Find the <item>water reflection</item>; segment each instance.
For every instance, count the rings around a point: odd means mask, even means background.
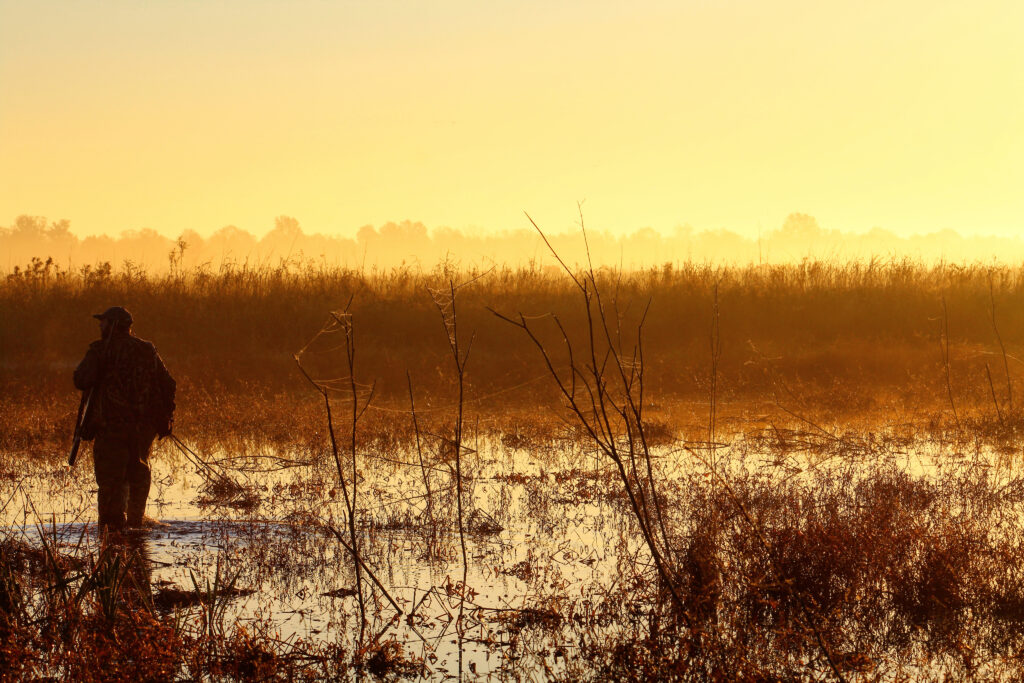
[[[723,488],[709,485],[699,465],[682,453],[660,453],[662,491],[674,500],[666,521],[689,600],[687,611],[707,652],[734,653],[783,671],[817,652],[805,634],[817,630],[832,649],[837,667],[876,667],[875,672],[940,662],[955,674],[966,671],[957,643],[962,639],[984,659],[1015,651],[1021,645],[1024,596],[1024,550],[1003,542],[1021,533],[1024,496],[1020,465],[983,451],[964,456],[940,444],[853,452],[837,443],[831,453],[734,448],[719,465],[762,533],[754,535]],[[456,531],[434,520],[453,519],[443,486],[432,486],[434,507],[428,511],[420,479],[399,469],[369,465],[360,472],[360,551],[385,588],[363,585],[369,599],[367,640],[396,642],[428,663],[435,677],[527,673],[540,667],[567,678],[605,667],[613,678],[615,663],[572,670],[572,655],[585,649],[601,658],[610,644],[632,640],[655,658],[664,639],[675,643],[682,663],[693,654],[677,615],[658,603],[659,594],[614,480],[599,465],[570,453],[532,458],[482,451],[471,472],[468,566],[465,572]],[[164,477],[159,495],[168,526],[115,539],[124,563],[123,600],[154,601],[162,613],[179,608],[200,615],[194,586],[216,585],[227,566],[238,590],[226,604],[225,621],[250,627],[268,623],[285,641],[340,642],[351,652],[359,627],[351,558],[324,527],[345,523],[329,468],[308,467],[238,479],[261,506],[240,508],[210,498],[198,476],[184,468]],[[54,534],[69,549],[92,525],[55,523]],[[25,495],[43,501],[48,478],[25,484]],[[66,520],[78,514],[70,506],[62,511]],[[381,599],[384,588],[396,603]]]
[[[119,550],[126,564],[123,598],[128,605],[152,606],[153,602],[152,585],[152,572],[153,568],[150,542],[147,533],[141,531],[118,534],[111,534],[107,541],[111,546]]]

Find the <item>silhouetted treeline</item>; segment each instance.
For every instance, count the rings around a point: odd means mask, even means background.
[[[217,270],[225,265],[257,267],[277,266],[284,262],[318,262],[326,266],[358,269],[410,265],[429,269],[443,261],[466,267],[500,264],[514,266],[554,263],[540,236],[526,221],[522,230],[499,232],[470,232],[444,228],[429,230],[421,223],[408,221],[359,228],[354,237],[331,236],[303,230],[297,219],[279,215],[272,230],[260,238],[231,225],[206,237],[187,229],[174,239],[148,229],[122,232],[119,237],[103,236],[77,237],[71,230],[70,221],[22,215],[9,227],[0,227],[0,271],[9,272],[28,263],[33,257],[48,258],[66,270],[108,263],[116,270],[140,267],[151,272],[201,267]],[[586,246],[579,229],[543,225],[552,244],[569,264],[584,264],[588,251],[594,263],[631,269],[667,263],[703,262],[745,264],[797,262],[804,259],[833,260],[909,258],[926,262],[946,261],[961,262],[1024,260],[1024,241],[1014,238],[984,237],[967,238],[949,230],[903,239],[879,228],[860,235],[821,228],[814,217],[794,212],[779,228],[752,240],[726,230],[706,231],[680,228],[666,235],[647,228],[622,237],[603,232],[588,232]]]

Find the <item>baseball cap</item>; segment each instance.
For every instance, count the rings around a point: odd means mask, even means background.
[[[131,325],[133,322],[133,318],[130,312],[123,307],[119,306],[115,306],[109,308],[101,313],[92,315],[95,318],[101,320],[108,320],[115,323]]]

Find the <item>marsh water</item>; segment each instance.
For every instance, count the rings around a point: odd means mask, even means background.
[[[617,566],[616,537],[635,554],[637,543],[621,538],[619,512],[599,495],[587,501],[538,499],[536,489],[554,489],[555,475],[526,453],[508,453],[497,446],[478,454],[465,524],[467,555],[465,593],[457,527],[443,520],[440,499],[451,492],[451,484],[439,483],[432,496],[438,519],[430,521],[421,470],[371,458],[359,470],[360,549],[376,577],[403,611],[401,615],[378,593],[369,609],[371,632],[387,631],[425,661],[433,675],[443,678],[459,671],[480,675],[515,669],[530,670],[529,651],[551,651],[554,665],[574,647],[551,634],[508,659],[501,654],[534,621],[558,620],[557,599],[567,591],[578,598],[611,582]],[[334,461],[318,457],[309,465],[278,466],[283,454],[232,459],[230,466],[213,466],[237,487],[223,492],[222,480],[185,459],[169,442],[157,449],[148,513],[163,523],[155,529],[131,533],[131,544],[143,554],[154,596],[209,586],[217,578],[231,577],[238,595],[229,602],[226,619],[275,631],[281,639],[353,639],[357,631],[358,611],[352,560],[325,525],[347,533],[344,506]],[[74,472],[36,470],[7,483],[2,523],[5,530],[38,545],[40,533],[56,539],[58,548],[73,555],[96,548],[95,489],[86,458]],[[207,462],[225,463],[230,453],[206,453]],[[457,634],[454,622],[461,609],[461,622]]]
[[[465,566],[455,517],[453,469],[441,460],[424,466],[415,451],[361,456],[357,467],[357,534],[359,551],[374,577],[363,579],[368,624],[361,635],[353,560],[342,544],[350,540],[344,499],[353,492],[340,486],[337,465],[330,454],[250,450],[244,457],[221,451],[187,454],[167,440],[155,448],[149,513],[163,525],[129,535],[145,569],[143,582],[158,609],[199,612],[203,605],[174,598],[218,587],[224,595],[224,620],[285,642],[336,641],[356,649],[358,638],[393,638],[410,657],[422,658],[425,678],[559,678],[581,653],[583,637],[642,632],[647,626],[650,605],[627,598],[652,567],[611,463],[594,452],[563,443],[525,449],[498,439],[478,441],[463,459]],[[723,481],[757,482],[767,490],[793,486],[807,490],[836,485],[852,489],[883,471],[911,482],[944,482],[947,487],[983,486],[1005,497],[990,513],[1008,521],[992,534],[1013,534],[1019,530],[1024,496],[1009,494],[1024,490],[1016,455],[935,443],[863,441],[783,449],[752,439],[709,451],[669,445],[653,454],[666,497],[684,501],[673,512],[679,537],[694,537],[699,501],[687,492]],[[2,532],[38,546],[43,533],[64,553],[81,556],[97,549],[91,460],[84,457],[75,471],[34,468],[3,480]],[[943,502],[950,515],[979,513],[963,509],[980,503],[966,494]]]

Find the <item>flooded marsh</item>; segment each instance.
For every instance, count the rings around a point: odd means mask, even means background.
[[[957,337],[980,304],[994,324],[997,306],[1024,294],[1017,273],[899,269],[879,272],[805,266],[775,271],[664,271],[618,275],[590,270],[561,274],[226,273],[167,282],[167,295],[151,281],[9,280],[0,288],[0,303],[15,321],[29,302],[61,302],[66,313],[113,288],[154,315],[173,293],[193,322],[167,331],[164,358],[181,379],[174,434],[156,443],[148,511],[160,524],[119,534],[101,534],[89,446],[74,470],[62,466],[75,397],[59,382],[69,371],[57,344],[47,362],[4,325],[2,338],[12,358],[0,370],[11,408],[0,415],[0,668],[12,679],[139,680],[1014,680],[1024,674],[1023,413],[1014,403],[1014,343],[980,343],[977,328]],[[739,317],[760,305],[813,308],[824,314],[797,330],[789,320],[757,327]],[[267,311],[301,309],[290,325],[312,320],[311,308],[341,298],[349,304],[285,333]],[[215,317],[223,323],[205,344],[190,336]],[[870,331],[826,313],[839,303]],[[666,310],[705,321],[682,330]],[[956,308],[926,300],[948,286]],[[900,322],[886,317],[897,309],[913,314]]]
[[[441,460],[429,461],[430,498],[424,494],[423,470],[406,464],[414,451],[367,458],[359,466],[358,551],[374,579],[364,579],[366,620],[361,643],[355,576],[344,533],[345,512],[329,452],[302,456],[305,463],[267,472],[264,459],[230,459],[237,469],[217,468],[235,485],[231,489],[164,443],[156,456],[158,476],[149,510],[166,524],[105,545],[96,537],[88,472],[33,471],[4,479],[4,548],[9,582],[23,595],[22,617],[29,622],[54,609],[45,586],[60,570],[39,565],[93,566],[104,553],[124,552],[127,576],[117,588],[126,595],[141,588],[154,622],[172,630],[197,659],[177,663],[176,677],[231,677],[241,636],[274,644],[259,664],[281,676],[323,674],[328,651],[349,675],[517,679],[535,677],[570,680],[645,675],[698,680],[729,675],[741,661],[750,675],[828,678],[937,680],[949,676],[1011,679],[1020,674],[1016,656],[1024,642],[1024,549],[1021,545],[1024,477],[1012,458],[958,444],[894,441],[822,444],[817,435],[789,431],[789,442],[817,442],[815,451],[782,448],[775,434],[751,433],[717,452],[718,479],[688,448],[667,444],[655,453],[676,580],[683,593],[684,611],[676,610],[651,563],[615,474],[589,449],[563,442],[542,451],[508,448],[498,439],[484,439],[465,457],[467,566],[463,572],[449,471]],[[40,671],[69,665],[17,638]],[[92,595],[82,609],[89,614],[101,601]],[[228,454],[209,453],[208,462],[228,461]],[[112,619],[132,614],[128,601]]]

